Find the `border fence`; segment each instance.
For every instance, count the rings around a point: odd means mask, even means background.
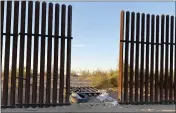
[[[46,106],[69,105],[70,85],[71,58],[71,50],[72,28],[72,7],[70,4],[69,6],[43,2],[35,1],[36,2],[31,1],[25,2],[27,1],[1,1],[1,61],[4,63],[4,70],[1,77],[2,84],[2,90],[1,88],[2,95],[1,99],[2,99],[1,108],[14,107],[27,107],[32,106],[34,107],[39,106],[41,107]],[[12,44],[12,50],[9,48]],[[11,65],[10,65],[10,56],[11,58]],[[5,59],[2,59],[3,54]],[[34,49],[32,51],[32,45]],[[11,22],[12,18],[14,20]],[[53,61],[55,63],[50,63]],[[54,54],[54,57],[51,55]],[[19,57],[19,60],[16,58]],[[26,65],[23,63],[26,62]],[[45,67],[45,63],[47,64]],[[45,73],[45,69],[47,70]]]
[[[172,104],[176,103],[176,43],[176,20],[175,16],[163,15],[160,16],[141,13],[143,14],[126,11],[128,12],[121,11],[120,41],[119,68],[120,68],[118,81],[119,89],[118,88],[119,94],[119,98],[121,99],[121,103],[126,104]]]

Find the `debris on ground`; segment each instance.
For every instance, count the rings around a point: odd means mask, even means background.
[[[100,95],[101,94],[98,90],[98,89],[88,86],[83,86],[81,87],[72,87],[70,88],[71,92],[80,93],[88,95],[89,97],[96,96]]]
[[[74,92],[72,89],[72,92],[70,96],[70,102],[73,103],[78,103],[78,104],[82,103],[93,104],[93,103],[95,104],[99,104],[111,106],[115,106],[118,105],[118,101],[110,96],[109,93],[106,92],[106,90],[98,90],[94,88],[90,87],[76,87],[78,88],[74,88]],[[95,93],[99,95],[95,95],[91,96],[88,94],[92,94]]]
[[[88,102],[89,98],[88,95],[82,93],[78,93],[72,92],[72,94],[70,96],[70,103],[84,103]]]
[[[102,102],[107,103],[105,104],[109,104],[113,106],[114,106],[118,105],[118,101],[115,99],[109,96],[110,95],[106,92],[103,93],[96,97],[98,99]]]

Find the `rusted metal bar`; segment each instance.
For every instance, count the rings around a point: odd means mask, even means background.
[[[150,71],[150,102],[153,102],[153,95],[154,91],[153,93],[154,87],[153,88],[154,80],[154,46],[152,43],[151,48],[151,55],[150,68],[151,68]],[[151,42],[154,43],[155,37],[155,33],[154,35],[155,31],[155,15],[152,15],[151,22]]]
[[[138,102],[138,95],[139,81],[139,45],[137,42],[136,47],[135,62],[135,102]],[[137,13],[136,17],[137,15],[136,22],[136,41],[138,42],[140,39],[139,40],[140,36],[140,13]]]
[[[175,69],[174,74],[174,100],[176,100],[176,49],[175,50],[175,56],[174,60],[175,58],[174,67],[174,71]],[[175,34],[176,32],[176,16],[175,18]],[[176,34],[175,36],[175,44],[176,42]],[[176,48],[176,44],[175,47]],[[176,102],[175,103],[176,105]]]
[[[156,45],[156,49],[155,62],[155,102],[159,102],[158,101],[159,92],[158,94],[159,89],[158,91],[159,85],[159,80],[158,82],[159,73],[159,46],[160,45]],[[160,20],[158,19],[160,19],[158,15],[156,17],[156,33],[155,31],[156,35],[156,43],[158,44],[159,42],[159,31],[160,23],[159,25]]]
[[[121,41],[120,43],[119,58],[119,70],[118,85],[118,99],[121,99],[122,102],[122,97],[123,93],[122,95],[123,89],[123,84],[122,86],[123,82],[123,44]],[[120,40],[123,40],[124,38],[124,11],[121,11],[120,20]]]
[[[38,77],[38,43],[39,45],[38,38],[40,37],[36,36],[34,38],[34,53],[33,68],[33,78],[32,82],[33,80],[32,87],[32,103],[35,104],[37,99],[37,85],[38,79],[37,81]],[[35,34],[39,33],[39,18],[40,6],[40,2],[36,1],[38,2],[35,2],[35,29],[34,27],[35,31],[34,30]]]
[[[57,41],[59,41],[58,38],[55,38],[54,43],[55,41],[54,46],[54,68],[53,83],[53,96],[52,103],[55,104],[57,103],[57,85],[58,81],[57,83],[58,79],[58,49],[59,45],[58,47],[59,42]],[[55,7],[55,34],[56,36],[59,35],[59,19],[60,9],[59,11],[60,7],[59,4],[56,4]]]
[[[142,21],[141,25],[142,23],[141,28],[141,43],[142,41],[141,48],[141,58],[140,73],[140,102],[143,102],[143,93],[144,89],[143,91],[144,87],[144,41],[145,37],[144,39],[145,33],[145,15],[143,12],[142,17]]]
[[[66,6],[64,5],[62,5],[61,21],[61,36],[62,36],[61,40],[61,44],[60,57],[60,82],[59,97],[59,103],[62,104],[63,103],[63,99],[64,97],[63,95],[64,91],[63,93],[64,89],[64,73],[65,61],[64,63],[65,59],[65,25],[66,21],[65,23],[66,15]]]
[[[133,83],[134,69],[134,43],[131,43],[130,52],[130,77],[129,92],[129,101],[132,102],[133,102]],[[135,14],[133,11],[131,14],[131,41],[134,41],[134,37],[135,23]]]
[[[52,52],[52,38],[50,37],[48,37],[48,41],[47,54],[47,74],[46,89],[46,104],[50,104],[50,100],[51,88],[51,60],[52,56],[51,58]],[[48,34],[51,35],[52,35],[52,26],[53,12],[53,4],[51,3],[49,3],[49,7],[48,18]]]
[[[9,81],[9,65],[10,49],[10,36],[6,36],[5,45],[5,53],[4,68],[4,74],[3,89],[3,93],[2,104],[3,106],[7,106],[8,104],[8,99],[9,95],[8,91]],[[12,1],[7,1],[7,10],[6,15],[7,13],[6,20],[6,33],[10,33],[11,31],[11,19],[12,5]]]
[[[163,100],[163,79],[164,73],[163,68],[164,70],[164,61],[163,63],[164,59],[164,44],[162,44],[161,46],[161,50],[160,54],[161,52],[160,57],[160,101]],[[165,42],[164,41],[164,30],[165,32],[164,27],[165,17],[166,16],[162,15],[161,20],[161,43]]]
[[[70,83],[71,69],[71,39],[67,39],[67,57],[66,72],[66,100],[65,98],[67,104],[68,102],[69,104],[70,87]],[[71,37],[72,33],[72,7],[70,4],[68,7],[68,16],[67,31],[67,36],[70,37]]]
[[[128,62],[129,48],[129,44],[127,41],[125,44],[125,63],[124,78],[124,93],[123,91],[124,95],[124,102],[128,102]],[[126,29],[125,27],[126,31],[125,40],[128,41],[129,39],[129,30],[130,16],[130,12],[126,12]]]
[[[16,89],[16,80],[17,64],[17,46],[18,38],[19,37],[15,36],[13,38],[13,44],[12,59],[12,69],[11,82],[11,86],[10,101],[10,105],[15,105],[15,101]],[[15,1],[14,6],[14,16],[15,14],[14,19],[14,24],[13,33],[16,34],[18,33],[18,23],[19,7],[19,1]]]
[[[165,90],[165,99],[167,102],[168,98],[168,71],[169,69],[168,68],[169,64],[168,66],[169,62],[168,63],[169,59],[168,60],[169,53],[169,46],[167,43],[165,47],[166,48],[165,57],[166,55],[165,60],[165,79],[164,84],[165,88],[164,86]],[[166,43],[169,42],[169,15],[167,15],[166,18],[166,33],[165,37]]]
[[[31,50],[32,38],[31,36],[27,36],[27,54],[26,69],[26,80],[25,84],[26,82],[25,87],[25,104],[29,104],[30,102],[30,90],[31,92],[30,87],[31,72]],[[28,4],[28,28],[27,32],[30,33],[32,33],[32,17],[33,13],[32,15],[33,11],[33,1],[29,1]]]
[[[43,36],[45,35],[41,36],[41,47],[40,52],[41,50],[40,63],[40,78],[39,93],[39,104],[43,104],[44,94],[44,83],[45,69],[45,36]],[[42,2],[42,17],[41,21],[42,19],[41,26],[41,34],[45,34],[46,30],[46,2]]]
[[[174,50],[174,46],[172,45],[170,45],[170,71],[169,82],[168,80],[169,84],[169,100],[172,101],[173,99],[173,76],[174,78],[173,73],[173,63],[174,65],[173,61],[174,56],[173,58],[174,55],[173,52],[174,54],[173,48]],[[170,29],[170,43],[175,43],[173,42],[174,36],[174,16],[171,16],[171,22],[170,26],[171,24]]]
[[[148,88],[149,80],[148,82],[149,76],[149,44],[147,43],[149,43],[150,29],[150,16],[151,15],[147,14],[146,27],[146,40],[147,44],[146,45],[146,61],[145,65],[146,63],[145,77],[145,102],[148,102],[148,95],[149,89]]]
[[[18,77],[19,75],[19,79],[18,82],[19,80],[18,87],[18,102],[19,104],[23,103],[23,82],[24,68],[24,55],[25,39],[24,41],[25,37],[24,36],[20,36],[20,49],[19,64],[19,73]],[[20,32],[23,33],[25,32],[25,19],[26,5],[26,1],[22,1],[21,4],[21,11],[22,9],[21,16],[21,25]]]
[[[3,43],[3,35],[2,32],[3,34],[4,22],[4,1],[1,1],[1,64],[2,62],[2,57]]]

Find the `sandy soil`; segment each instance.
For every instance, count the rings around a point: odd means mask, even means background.
[[[119,105],[115,106],[111,106],[105,105],[106,106],[100,105],[83,104],[78,105],[76,103],[75,105],[59,107],[42,108],[38,108],[32,109],[34,108],[26,108],[28,109],[23,108],[7,109],[2,109],[2,112],[160,112],[171,113],[175,113],[176,111],[176,106],[174,105],[125,105],[123,106]]]

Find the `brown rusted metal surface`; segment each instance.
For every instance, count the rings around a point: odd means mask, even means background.
[[[3,35],[2,32],[3,34],[4,21],[4,1],[1,1],[1,63],[2,61],[2,57],[3,43]]]
[[[122,101],[122,97],[123,93],[122,95],[123,88],[123,84],[122,86],[123,80],[123,43],[120,41],[119,57],[119,75],[117,83],[118,81],[118,99],[121,99]],[[124,11],[121,11],[120,20],[120,40],[122,40],[124,39]]]
[[[139,43],[136,43],[136,47],[135,62],[135,102],[138,102],[138,95],[139,81]],[[136,16],[137,16],[136,19],[136,42],[139,42],[140,38],[140,13],[137,13]]]
[[[134,43],[131,43],[130,50],[130,78],[129,89],[130,87],[129,94],[129,101],[132,102],[133,100],[133,83],[134,69]],[[134,32],[135,28],[135,14],[136,13],[132,12],[131,17],[131,41],[134,41],[134,37],[135,31]]]
[[[148,102],[148,97],[149,87],[148,89],[149,85],[148,87],[149,82],[148,78],[149,80],[149,42],[150,28],[149,30],[150,26],[150,16],[151,15],[147,14],[146,27],[146,44],[147,42],[146,47],[146,57],[145,62],[146,60],[145,65],[146,63],[145,76],[145,102]]]
[[[25,42],[24,44],[25,40],[25,36],[24,35],[20,35],[20,51],[19,55],[20,53],[19,60],[19,73],[18,77],[19,75],[18,82],[19,80],[18,87],[18,103],[21,104],[23,103],[23,95],[24,97],[23,92],[23,84],[24,68],[24,52]],[[21,25],[20,32],[23,33],[25,32],[25,16],[26,12],[25,14],[26,10],[26,1],[22,1],[21,6],[21,10],[23,10],[21,13],[21,19],[20,17],[21,21]]]
[[[140,102],[141,102],[145,101],[143,99],[144,85],[144,75],[143,77],[144,73],[144,47],[145,43],[144,45],[145,37],[145,15],[143,12],[141,19],[142,17],[142,20],[141,23],[142,21],[141,26],[141,43],[142,41],[141,46],[141,58],[140,73]]]
[[[53,83],[53,94],[52,97],[53,95],[52,101],[53,99],[52,103],[55,104],[57,103],[57,89],[58,91],[57,87],[58,75],[58,56],[59,42],[58,38],[55,38],[54,41],[55,42],[54,45],[54,68]],[[55,36],[58,36],[59,34],[59,16],[60,12],[59,8],[60,8],[59,4],[56,4],[55,7]]]
[[[174,90],[174,100],[176,100],[176,72],[174,72],[174,87],[175,85]],[[175,55],[174,68],[175,66],[174,70],[176,70],[176,49],[175,50]],[[175,35],[176,33],[176,16],[175,18]],[[176,42],[176,34],[175,36],[175,44]],[[176,44],[175,47],[176,48]],[[175,102],[175,104],[176,104],[176,103]]]
[[[162,15],[161,20],[161,48],[160,52],[161,50],[160,54],[161,52],[160,57],[160,100],[163,100],[163,83],[164,69],[164,61],[163,63],[164,59],[164,30],[165,32],[164,28],[165,24],[164,26],[165,18],[165,17],[166,16]]]
[[[173,67],[174,62],[173,61],[174,57],[172,56],[174,56],[173,52],[174,54],[173,48],[174,50],[174,45],[171,44],[174,43],[174,16],[171,16],[171,20],[170,18],[171,22],[170,27],[170,44],[171,42],[170,49],[170,71],[169,82],[168,80],[169,84],[169,100],[171,101],[173,98],[173,89],[174,91],[173,86],[173,79],[174,75],[173,77],[174,72]]]
[[[10,101],[10,105],[15,105],[15,101],[16,89],[16,81],[17,65],[17,49],[18,35],[14,36],[13,37],[13,43],[12,58],[12,67],[11,82],[11,86]],[[19,8],[19,1],[15,1],[14,6],[14,16],[15,14],[14,19],[14,27],[13,32],[14,34],[18,34],[18,24]]]
[[[69,103],[70,89],[70,83],[71,69],[71,38],[68,38],[67,41],[67,58],[66,62],[67,60],[66,67],[66,97],[65,102],[68,103]],[[68,14],[67,18],[68,16],[67,29],[67,37],[72,37],[72,6],[68,6]]]
[[[9,83],[9,65],[10,49],[10,37],[11,39],[10,35],[8,35],[4,38],[6,39],[5,42],[5,53],[4,68],[4,73],[3,88],[3,95],[2,102],[3,106],[7,106],[8,104],[9,96],[7,95],[9,95],[8,91],[9,87],[8,89]],[[12,5],[12,1],[7,1],[7,8],[6,15],[7,13],[6,20],[6,33],[9,34],[10,34],[11,30],[11,19]]]
[[[123,83],[124,87],[124,102],[128,102],[128,74],[129,76],[128,71],[128,62],[129,48],[129,41],[128,43],[129,39],[129,31],[130,17],[130,12],[126,12],[126,23],[125,32],[126,30],[125,35],[125,39],[127,42],[125,44],[125,57],[124,72],[124,85]]]
[[[156,48],[155,63],[155,102],[158,102],[159,90],[159,81],[158,83],[159,79],[159,44],[158,46],[159,42],[159,31],[160,23],[159,25],[160,19],[158,15],[156,17]]]
[[[32,88],[32,103],[35,104],[37,99],[37,85],[38,79],[37,81],[38,75],[38,46],[39,42],[38,41],[39,38],[36,34],[36,36],[34,36],[34,53],[33,68],[33,73]],[[39,33],[39,18],[40,6],[40,2],[36,1],[38,2],[35,2],[35,24],[34,31],[35,29],[34,33],[37,34]]]
[[[53,4],[51,3],[49,3],[49,7],[48,18],[48,35],[49,35],[48,39],[47,54],[47,73],[46,88],[46,104],[50,104],[51,87],[51,60],[52,56],[51,58],[52,52],[52,36],[51,38],[52,32],[52,26],[53,12]]]
[[[30,91],[31,87],[30,89],[31,73],[32,75],[31,70],[31,51],[32,37],[33,36],[29,35],[27,37],[27,52],[26,67],[26,74],[25,89],[25,103],[28,104],[30,103],[30,93],[31,89]],[[30,35],[31,33],[32,35],[32,23],[33,7],[33,3],[34,2],[30,1],[28,3],[28,21],[27,26],[28,24],[27,31]]]
[[[169,70],[168,72],[169,68],[168,70],[169,66],[168,68],[169,64],[168,60],[169,62],[169,56],[168,58],[169,54],[169,44],[165,44],[166,51],[165,52],[165,76],[164,80],[165,78],[164,83],[165,95],[165,99],[167,102],[168,98],[168,76]],[[168,43],[169,43],[169,15],[167,15],[166,18],[166,30],[165,28],[166,32],[164,33],[166,33],[165,36],[165,42]]]
[[[64,93],[63,95],[64,91],[64,74],[65,60],[65,29],[66,19],[65,21],[66,17],[66,6],[64,5],[62,5],[62,9],[61,12],[62,10],[61,17],[61,38],[62,36],[61,41],[61,47],[62,49],[60,51],[60,82],[59,97],[59,103],[62,104],[63,102],[64,95],[63,97]]]
[[[151,55],[150,59],[151,57],[150,62],[150,102],[153,102],[153,95],[154,91],[153,93],[154,88],[153,83],[154,85],[154,44],[151,44],[151,52],[150,57]],[[155,15],[152,15],[151,18],[151,43],[154,43],[155,37],[155,33],[154,35],[155,29]]]
[[[40,75],[39,73],[40,77],[39,92],[39,104],[41,104],[45,101],[43,101],[44,97],[44,83],[45,69],[45,36],[43,36],[45,35],[41,36],[41,45],[40,52],[41,50],[40,63]],[[42,19],[41,26],[41,34],[45,34],[46,30],[46,2],[43,2],[42,5],[42,17],[41,21]]]

